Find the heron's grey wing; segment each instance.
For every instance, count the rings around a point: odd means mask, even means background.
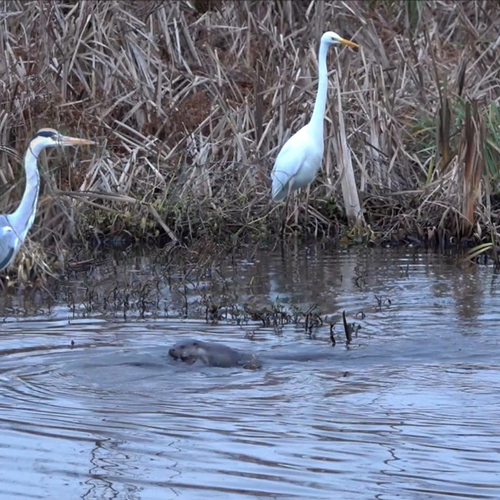
[[[5,225],[0,227],[0,270],[4,269],[8,266],[15,256],[16,252],[17,244],[17,236],[11,226]]]

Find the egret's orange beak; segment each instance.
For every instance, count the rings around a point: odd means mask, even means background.
[[[352,41],[341,38],[340,37],[339,41],[341,44],[354,48],[358,49],[360,48],[359,45]]]

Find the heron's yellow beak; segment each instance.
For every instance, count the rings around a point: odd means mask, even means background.
[[[359,45],[352,41],[341,38],[340,37],[339,41],[341,44],[354,48],[358,49],[360,48]]]
[[[59,140],[59,142],[63,145],[91,145],[98,144],[94,141],[88,140],[87,139],[75,138],[67,136],[61,136]]]

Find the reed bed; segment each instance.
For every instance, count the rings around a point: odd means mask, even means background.
[[[455,240],[480,241],[495,236],[500,213],[497,200],[500,153],[500,80],[499,47],[500,3],[486,0],[457,2],[380,0],[335,2],[293,0],[245,1],[210,0],[176,1],[11,1],[1,2],[0,57],[0,205],[4,213],[14,208],[24,189],[23,169],[18,156],[34,133],[43,126],[99,141],[99,147],[50,153],[42,159],[43,180],[37,222],[29,238],[60,259],[75,242],[103,241],[116,235],[128,235],[130,239],[189,243],[212,240],[226,245],[274,239],[281,229],[284,205],[271,202],[269,177],[274,159],[285,140],[309,120],[316,93],[318,40],[327,28],[361,44],[362,51],[331,50],[328,63],[331,70],[323,169],[309,191],[293,197],[288,208],[286,234],[359,237],[379,242],[408,240],[445,244]],[[349,234],[340,185],[344,167],[336,159],[348,156],[353,166],[366,225]]]

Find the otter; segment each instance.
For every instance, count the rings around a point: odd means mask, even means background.
[[[175,360],[180,360],[190,365],[199,360],[208,366],[221,367],[233,367],[240,366],[246,368],[260,368],[260,363],[254,354],[237,350],[223,344],[200,341],[196,339],[187,339],[175,344],[169,351],[169,355]]]
[[[169,354],[173,359],[182,361],[190,365],[198,361],[200,361],[208,366],[219,367],[235,367],[240,366],[244,368],[255,369],[261,368],[261,361],[255,354],[234,349],[224,344],[202,341],[195,339],[187,339],[177,343],[169,350]],[[307,361],[330,357],[332,352],[327,349],[312,352],[308,351],[288,353],[284,352],[267,354],[263,359],[293,361]]]

